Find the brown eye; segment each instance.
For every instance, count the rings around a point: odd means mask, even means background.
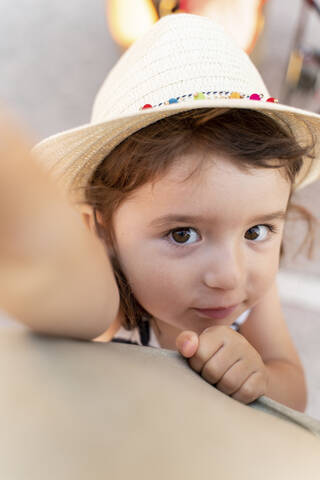
[[[258,241],[263,241],[267,237],[268,231],[269,230],[270,232],[270,228],[266,225],[257,225],[255,226],[250,228],[246,233],[246,239],[253,241],[258,239]],[[261,228],[263,228],[265,229],[265,233],[264,234],[262,229],[262,235],[261,233]]]
[[[180,245],[186,244],[191,239],[195,239],[195,235],[197,235],[196,231],[192,228],[179,228],[181,229],[177,229],[170,232],[170,237],[172,238],[172,242],[175,244],[182,244]],[[188,244],[193,243],[195,242],[189,242]]]
[[[191,234],[187,233],[187,230],[178,230],[173,232],[172,233],[172,238],[178,243],[183,243],[189,239]]]

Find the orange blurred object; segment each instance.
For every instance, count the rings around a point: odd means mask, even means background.
[[[120,46],[126,49],[150,27],[154,23],[159,19],[158,14],[156,9],[152,0],[107,0],[107,19],[111,35]]]
[[[238,44],[242,48],[250,55],[262,30],[264,24],[263,7],[267,0],[159,0],[157,9],[152,0],[107,0],[107,17],[110,31],[115,41],[124,48],[127,48],[154,23],[162,16],[172,13],[186,12],[202,16],[206,16],[222,24],[227,32]]]
[[[243,49],[250,54],[254,47],[258,37],[262,30],[264,23],[264,19],[262,11],[263,7],[267,0],[180,0],[180,7],[187,12],[208,17],[222,24],[227,32],[238,44]]]

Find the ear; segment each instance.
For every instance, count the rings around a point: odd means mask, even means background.
[[[88,229],[89,231],[95,235],[97,235],[95,224],[93,209],[92,207],[86,204],[79,207],[78,207],[81,217],[85,225]],[[103,225],[103,221],[102,216],[100,212],[96,211],[96,215],[97,221],[102,227]],[[114,253],[114,249],[111,245],[107,244],[106,243],[107,250],[109,255],[113,255]]]
[[[89,230],[92,233],[96,234],[95,222],[94,217],[93,209],[91,206],[87,205],[81,205],[79,208],[80,213],[83,221],[85,225]],[[100,213],[96,212],[97,219],[98,223],[102,225],[102,218]]]

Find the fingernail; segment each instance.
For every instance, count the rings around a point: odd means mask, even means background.
[[[190,352],[190,347],[192,347],[192,341],[189,339],[185,341],[182,346],[182,351],[187,354],[188,354],[189,350]]]
[[[191,343],[190,340],[186,340],[183,344],[182,347],[183,349],[187,348],[187,346]]]

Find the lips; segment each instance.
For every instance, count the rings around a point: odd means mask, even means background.
[[[196,311],[202,316],[208,317],[214,319],[222,319],[227,317],[237,308],[239,304],[226,308],[205,309],[201,309],[195,308]]]

